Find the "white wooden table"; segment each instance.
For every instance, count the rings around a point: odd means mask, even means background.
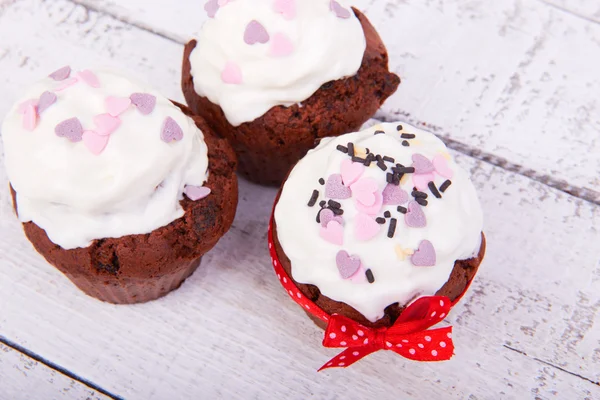
[[[378,119],[422,123],[445,139],[462,165],[471,172],[485,210],[489,252],[469,294],[446,320],[455,326],[456,357],[445,363],[414,363],[387,352],[379,352],[348,369],[317,373],[315,369],[337,352],[321,347],[322,332],[289,300],[272,273],[266,246],[266,223],[275,192],[241,181],[240,204],[234,226],[181,289],[158,301],[136,306],[110,306],[85,296],[31,248],[11,210],[5,172],[0,167],[0,399],[309,399],[600,399],[600,35],[600,2],[593,0],[355,0],[379,30],[390,51],[391,67],[404,78],[399,90],[377,115]],[[64,64],[122,66],[143,76],[170,97],[181,100],[179,81],[183,43],[204,22],[203,0],[0,0],[0,115],[4,115],[22,87]]]

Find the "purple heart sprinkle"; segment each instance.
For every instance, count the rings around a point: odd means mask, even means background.
[[[330,9],[335,13],[338,18],[346,19],[350,18],[351,14],[350,11],[340,5],[337,1],[333,0],[331,0],[330,5]]]
[[[143,115],[147,115],[151,113],[154,109],[156,104],[156,97],[153,95],[145,93],[133,93],[130,97],[131,101]]]
[[[384,189],[382,194],[383,198],[383,205],[400,205],[406,203],[408,200],[408,193],[402,189],[398,186],[392,184],[388,184]]]
[[[204,10],[205,10],[209,18],[214,18],[219,8],[218,0],[209,0],[204,6]]]
[[[269,41],[270,37],[267,31],[263,25],[256,20],[252,20],[247,26],[245,30],[244,36],[244,40],[246,44],[252,45],[258,42],[263,44]]]
[[[411,201],[408,205],[408,209],[405,215],[405,222],[407,226],[414,228],[421,228],[426,226],[426,217],[420,205],[415,201]]]
[[[354,255],[350,256],[346,251],[342,250],[337,253],[336,258],[336,264],[338,268],[340,274],[343,279],[347,279],[353,276],[357,272],[361,265],[361,261],[359,257]]]
[[[415,253],[411,257],[411,261],[413,265],[418,266],[435,266],[436,262],[436,253],[434,247],[431,242],[427,240],[420,241],[420,243],[418,248]]]
[[[70,74],[71,74],[71,70],[70,66],[66,66],[61,68],[49,75],[49,77],[55,80],[56,81],[62,81],[68,78],[69,78]]]
[[[164,142],[168,143],[174,141],[180,141],[183,137],[183,132],[181,128],[173,118],[167,117],[164,123],[163,128],[161,134],[161,138]]]
[[[40,96],[38,103],[38,114],[40,114],[53,104],[56,102],[57,98],[56,94],[52,92],[46,91]]]
[[[319,218],[321,226],[322,226],[326,228],[328,223],[331,221],[335,221],[339,223],[341,225],[343,225],[343,218],[340,216],[335,216],[334,212],[330,209],[327,208],[323,209],[319,212]]]
[[[431,172],[435,170],[433,163],[424,156],[417,153],[418,154],[413,154],[412,158],[413,162],[413,166],[415,169],[415,173],[419,174],[423,174]]]
[[[72,118],[64,121],[58,124],[55,128],[55,132],[57,136],[66,138],[72,142],[78,142],[82,140],[83,132],[83,128],[81,122],[76,118]]]
[[[341,174],[333,174],[328,177],[326,185],[325,192],[326,196],[332,199],[347,199],[351,197],[352,193],[351,189],[343,185],[343,182]]]

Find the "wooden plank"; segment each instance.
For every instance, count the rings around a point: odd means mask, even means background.
[[[110,398],[86,386],[80,382],[76,381],[12,348],[0,343],[0,378],[1,398],[14,400],[23,399],[43,399],[47,400],[70,399],[103,400],[109,400]]]
[[[597,72],[600,61],[600,25],[582,19],[575,9],[590,19],[597,18],[600,8],[595,0],[538,0],[464,1],[456,0],[413,2],[354,0],[354,4],[365,11],[379,31],[389,50],[391,67],[404,78],[399,90],[383,107],[377,117],[388,120],[402,118],[409,121],[426,123],[442,136],[458,141],[458,149],[478,158],[491,160],[498,165],[510,164],[513,170],[600,204],[600,158],[595,156],[600,153],[600,125],[597,94],[600,90],[600,77]],[[149,3],[142,0],[124,0],[117,3],[110,0],[74,0],[89,7],[106,12],[182,43],[199,29],[206,17],[200,1],[180,1],[166,7],[161,3]]]
[[[203,261],[203,267],[176,292],[159,301],[143,305],[120,307],[100,303],[83,295],[33,251],[11,211],[5,176],[0,176],[0,334],[127,399],[147,399],[208,397],[285,398],[330,398],[333,392],[341,398],[490,398],[522,398],[524,393],[534,397],[596,398],[600,396],[600,332],[597,314],[600,306],[600,267],[594,243],[599,241],[600,208],[529,179],[460,154],[459,161],[472,172],[485,210],[490,252],[472,291],[447,319],[456,327],[457,356],[451,362],[438,364],[415,364],[390,354],[377,354],[348,370],[317,374],[314,370],[335,353],[320,346],[322,334],[287,297],[274,278],[265,245],[266,223],[275,191],[242,182],[240,204],[234,228]],[[5,92],[16,92],[21,85],[61,64],[62,54],[69,53],[75,59],[124,65],[150,78],[165,93],[177,93],[177,71],[164,60],[177,59],[180,45],[65,1],[23,0],[5,9],[0,17],[0,49],[9,49],[0,60],[2,71],[11,71],[0,78]],[[0,110],[7,110],[13,93],[0,98]]]

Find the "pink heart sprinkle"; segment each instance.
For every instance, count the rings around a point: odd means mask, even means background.
[[[101,135],[93,131],[85,131],[82,136],[83,142],[92,154],[97,155],[101,154],[107,146],[109,140],[109,136],[105,135]]]
[[[342,174],[333,174],[328,177],[325,188],[325,195],[332,199],[341,199],[341,200],[350,198],[352,195],[351,189],[343,185],[342,178]]]
[[[92,71],[88,70],[83,70],[78,73],[79,78],[85,82],[85,83],[94,88],[98,88],[100,87],[100,83],[97,77]]]
[[[363,213],[358,213],[355,219],[355,226],[354,231],[356,239],[362,241],[367,241],[371,239],[377,235],[380,231],[381,227],[373,218]]]
[[[167,117],[163,125],[163,128],[161,132],[161,139],[167,143],[175,141],[180,141],[183,137],[183,132],[181,128],[177,122],[171,117]]]
[[[434,247],[431,242],[427,240],[424,240],[420,242],[418,249],[415,252],[411,257],[411,261],[413,265],[418,266],[435,266],[436,262],[436,253]]]
[[[111,134],[120,126],[121,122],[120,118],[111,115],[107,113],[101,114],[94,117],[93,120],[96,127],[95,132],[99,135],[106,136]]]
[[[73,142],[78,142],[82,140],[83,128],[80,121],[76,117],[69,119],[65,120],[58,124],[55,128],[55,134],[60,137],[64,137]]]
[[[282,14],[285,19],[290,20],[296,17],[296,9],[295,0],[275,0],[275,12]]]
[[[219,8],[218,0],[209,0],[204,6],[204,10],[205,10],[209,18],[214,18]]]
[[[335,221],[339,223],[341,225],[343,225],[343,218],[340,216],[335,216],[334,212],[330,209],[327,208],[323,209],[319,212],[319,217],[320,223],[322,227],[326,227],[329,222],[331,221]]]
[[[434,167],[436,172],[441,176],[445,178],[450,179],[453,177],[454,171],[450,168],[448,164],[448,160],[443,156],[442,155],[438,155],[434,157],[433,162]]]
[[[23,128],[29,131],[33,131],[37,125],[38,119],[38,115],[36,109],[36,108],[33,104],[29,104],[25,109],[24,111],[23,120]]]
[[[345,159],[342,163],[341,168],[341,172],[342,178],[344,185],[349,186],[356,182],[364,172],[365,168],[364,164],[352,162],[350,159]]]
[[[134,104],[143,115],[147,115],[151,113],[154,109],[156,104],[156,97],[153,95],[145,93],[133,93],[130,97],[132,104]]]
[[[343,236],[344,230],[341,224],[333,220],[328,223],[326,227],[321,227],[320,232],[320,237],[332,244],[341,246],[343,243]]]
[[[378,191],[374,193],[375,198],[375,202],[371,205],[366,205],[361,202],[356,198],[355,205],[356,209],[360,212],[370,215],[376,215],[381,209],[383,202],[383,195]]]
[[[38,100],[36,99],[29,99],[31,100],[27,100],[19,105],[17,108],[17,112],[20,114],[24,114],[27,108],[31,105],[32,105],[35,107],[39,106],[38,105]]]
[[[361,261],[359,257],[355,255],[350,256],[345,250],[342,250],[337,253],[336,258],[336,264],[338,268],[340,274],[343,279],[348,279],[352,277],[359,269],[361,265]]]
[[[412,155],[413,165],[412,165],[415,169],[415,174],[424,174],[429,173],[434,171],[434,167],[432,163],[426,157],[422,155],[417,153]]]
[[[350,11],[340,5],[337,1],[333,0],[331,0],[330,3],[330,9],[335,13],[338,18],[346,19],[350,18],[351,14]]]
[[[202,186],[198,186],[186,185],[184,191],[184,193],[190,200],[195,201],[202,199],[206,197],[211,193],[211,189],[207,187]]]
[[[221,76],[222,81],[227,84],[241,84],[243,81],[242,72],[238,64],[232,61],[228,61],[222,71]]]
[[[384,189],[382,194],[383,198],[383,205],[400,205],[406,203],[408,200],[408,193],[402,189],[398,186],[392,184],[388,184]]]
[[[78,82],[79,81],[78,78],[74,77],[73,78],[69,78],[65,80],[62,81],[58,86],[53,89],[56,91],[61,91],[66,89],[71,86],[72,86]]]
[[[56,102],[57,98],[56,94],[52,92],[46,91],[42,93],[39,99],[37,109],[38,113],[41,115],[45,110]]]
[[[107,113],[114,117],[117,117],[128,109],[132,102],[130,98],[108,96],[105,100],[105,106]]]
[[[221,8],[222,7],[226,5],[231,1],[229,0],[218,0],[218,4]]]
[[[349,279],[354,283],[362,283],[367,281],[366,274],[365,276],[366,269],[362,262],[358,270]]]
[[[358,181],[351,186],[352,191],[357,201],[366,206],[373,206],[376,201],[376,195],[375,195],[378,191],[378,186],[377,181],[372,178],[363,178]]]
[[[294,46],[290,40],[285,34],[281,33],[274,34],[270,50],[270,55],[276,57],[284,57],[292,54],[294,50]]]
[[[413,184],[418,190],[422,191],[427,190],[428,187],[428,183],[434,181],[435,177],[434,173],[418,174],[416,173],[412,175]]]
[[[408,205],[407,213],[405,215],[405,222],[407,226],[414,228],[421,228],[426,226],[426,217],[420,205],[415,201],[411,201]]]
[[[71,70],[70,66],[65,66],[50,74],[49,77],[55,80],[56,81],[62,81],[68,78],[69,78],[70,74],[71,74]]]
[[[258,42],[263,44],[268,42],[270,38],[268,33],[264,26],[256,20],[251,20],[253,21],[249,22],[245,30],[244,36],[244,40],[246,44],[253,45]]]

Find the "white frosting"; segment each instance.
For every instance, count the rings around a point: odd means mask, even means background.
[[[467,173],[455,164],[442,141],[433,135],[405,124],[402,132],[397,131],[397,124],[381,124],[364,131],[322,140],[319,146],[307,154],[294,168],[284,186],[275,211],[277,234],[283,250],[290,259],[293,279],[301,283],[316,285],[325,296],[352,306],[373,323],[384,316],[384,308],[393,303],[406,304],[418,296],[434,295],[448,280],[456,260],[468,259],[476,255],[481,245],[482,211],[473,185]],[[422,208],[427,220],[426,227],[412,229],[406,225],[404,215],[399,212],[396,205],[383,207],[375,216],[381,218],[387,209],[398,222],[393,239],[388,238],[389,217],[375,237],[367,241],[357,240],[354,229],[357,212],[354,192],[352,198],[338,201],[343,209],[344,243],[340,246],[328,242],[320,236],[321,225],[315,219],[319,208],[319,201],[330,199],[325,196],[325,187],[317,183],[320,178],[327,180],[330,175],[340,173],[341,163],[350,157],[336,149],[337,145],[345,145],[352,141],[357,148],[368,149],[373,153],[390,156],[407,168],[413,164],[412,155],[418,153],[430,159],[442,155],[448,160],[448,165],[453,171],[452,184],[438,200],[428,189],[428,205]],[[375,278],[374,284],[368,283],[364,273],[356,279],[342,279],[336,263],[336,255],[341,250],[359,256],[365,268],[370,268]],[[430,241],[435,248],[437,260],[434,266],[414,266],[409,255],[403,261],[396,254],[396,246],[406,249],[416,250],[423,239]],[[360,178],[370,177],[376,179],[380,193],[386,186],[386,174],[372,162]],[[413,189],[412,174],[399,184],[410,195]],[[400,133],[414,133],[416,138],[407,140],[412,146],[402,147]],[[314,208],[306,205],[314,189],[321,193]],[[446,179],[436,173],[434,181],[438,189]],[[376,130],[383,130],[387,133],[374,135]]]
[[[208,20],[202,27],[196,47],[190,55],[191,71],[196,92],[221,107],[228,120],[234,127],[262,116],[275,105],[291,106],[307,99],[324,83],[354,75],[360,67],[366,46],[366,41],[361,24],[344,0],[337,0],[352,15],[346,19],[337,17],[330,7],[330,0],[295,0],[296,16],[289,20],[275,10],[276,0],[234,0],[219,8],[214,18]],[[263,25],[270,37],[267,43],[247,44],[244,40],[245,28],[253,19]],[[276,34],[285,34],[294,47],[292,53],[286,56],[272,56],[271,50]],[[243,82],[239,84],[227,84],[221,78],[222,72],[228,62],[233,62],[240,67]]]
[[[167,99],[146,85],[112,72],[94,70],[101,87],[95,88],[81,81],[61,91],[56,91],[57,101],[41,113],[37,126],[33,131],[25,129],[19,105],[30,99],[37,99],[44,91],[55,91],[62,83],[48,77],[33,85],[8,113],[2,125],[2,133],[8,177],[17,194],[18,215],[22,222],[32,221],[45,230],[51,241],[66,249],[88,246],[92,240],[134,234],[145,234],[170,223],[184,214],[180,202],[185,185],[201,186],[207,178],[208,161],[207,150],[202,134],[195,124]],[[83,141],[73,142],[55,133],[55,126],[65,120],[75,117],[79,119],[85,130],[94,130],[94,116],[106,113],[105,100],[108,96],[128,97],[137,92],[156,95],[156,106],[150,114],[144,115],[133,105],[120,115],[121,124],[110,136],[107,146],[101,154],[93,155]],[[167,143],[161,140],[161,131],[166,117],[171,117],[183,130],[183,140]],[[70,77],[77,76],[74,70]]]

